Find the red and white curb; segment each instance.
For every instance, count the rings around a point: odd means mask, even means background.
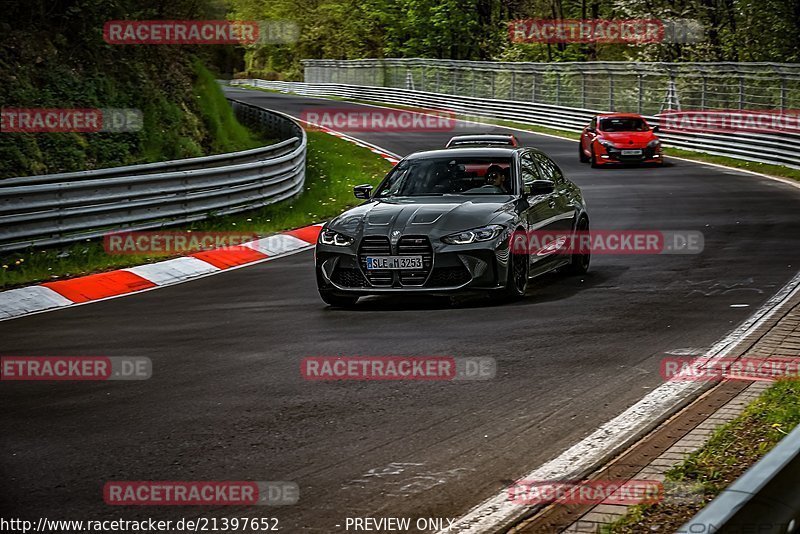
[[[179,283],[236,268],[273,259],[312,248],[321,230],[321,223],[252,241],[239,246],[198,252],[184,257],[107,272],[51,282],[0,292],[0,321],[85,303],[112,298]]]

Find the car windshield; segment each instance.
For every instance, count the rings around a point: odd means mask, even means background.
[[[617,117],[613,118],[604,118],[600,120],[600,130],[608,132],[626,132],[631,131],[636,132],[649,130],[648,129],[647,125],[643,119],[634,117]]]
[[[458,194],[503,195],[512,194],[514,189],[510,174],[511,158],[426,158],[406,160],[398,164],[390,173],[375,195],[379,198],[402,196],[416,196]]]

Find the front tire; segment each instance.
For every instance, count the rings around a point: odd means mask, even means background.
[[[342,308],[351,308],[356,304],[359,298],[358,296],[346,296],[336,295],[331,293],[320,291],[319,293],[322,300],[327,304],[333,307]]]
[[[596,158],[594,146],[592,145],[590,150],[591,154],[589,161],[592,168],[598,168],[599,166]]]
[[[589,162],[589,159],[585,154],[583,150],[582,142],[579,141],[579,151],[578,149],[579,155],[579,160],[581,163],[585,163]]]
[[[581,275],[587,273],[589,268],[591,257],[591,250],[588,248],[583,248],[583,240],[578,239],[579,249],[571,254],[570,262],[563,271],[567,275]],[[576,234],[585,234],[589,232],[589,221],[585,218],[581,218],[576,226]]]
[[[507,270],[507,275],[506,284],[503,293],[503,297],[507,300],[517,300],[523,298],[527,291],[529,268],[529,258],[527,252],[519,253],[515,253],[513,247],[510,247],[509,254],[509,266]]]

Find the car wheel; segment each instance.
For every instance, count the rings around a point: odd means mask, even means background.
[[[597,161],[595,153],[594,145],[591,145],[590,148],[591,155],[589,161],[592,168],[598,168],[599,166],[597,163]]]
[[[508,300],[515,300],[523,298],[527,290],[529,266],[529,259],[527,253],[515,253],[510,249],[509,267],[507,271],[507,276],[506,285],[504,289],[503,296]]]
[[[579,275],[584,274],[588,271],[591,258],[591,250],[582,248],[583,239],[575,240],[580,244],[581,248],[571,254],[570,263],[563,270],[564,273],[570,275]],[[579,220],[576,226],[576,233],[587,233],[589,230],[589,223],[587,219],[583,218]]]
[[[585,154],[583,150],[582,142],[579,141],[579,145],[578,149],[579,155],[579,160],[581,163],[585,163],[589,162],[589,159]]]
[[[327,304],[334,307],[347,308],[354,306],[360,297],[356,296],[342,296],[320,291],[319,293],[322,300]]]

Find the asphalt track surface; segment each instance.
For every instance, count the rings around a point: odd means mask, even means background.
[[[586,195],[594,229],[701,230],[705,235],[705,251],[699,255],[594,256],[589,275],[573,278],[549,276],[536,282],[524,301],[504,306],[470,298],[454,306],[445,299],[369,298],[352,311],[327,309],[316,294],[311,251],[159,290],[0,323],[0,353],[7,355],[70,355],[147,356],[153,360],[154,376],[145,382],[67,383],[0,383],[0,509],[3,517],[80,519],[210,517],[279,517],[282,532],[343,532],[346,517],[456,517],[562,451],[660,385],[659,363],[670,351],[707,348],[735,327],[794,275],[800,265],[800,189],[759,177],[677,160],[665,168],[593,169],[577,162],[575,142],[517,132],[522,141],[548,152]],[[107,480],[293,480],[301,485],[300,503],[288,508],[114,508],[103,503],[102,486]],[[487,382],[317,383],[301,379],[299,360],[312,355],[420,355],[493,356],[498,362],[498,378]],[[388,132],[355,134],[400,155],[443,145],[452,132]],[[295,115],[323,107],[350,108],[355,104],[232,89],[235,97]]]

